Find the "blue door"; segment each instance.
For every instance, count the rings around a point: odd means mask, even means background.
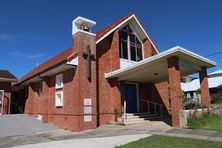
[[[123,92],[123,98],[126,102],[126,112],[129,113],[136,113],[137,111],[137,85],[135,84],[124,84],[123,87],[122,91],[123,90],[122,94]]]

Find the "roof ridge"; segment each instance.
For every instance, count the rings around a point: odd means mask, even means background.
[[[134,12],[130,12],[129,14],[121,18],[107,26],[100,30],[101,31],[96,32],[96,40],[98,40],[104,35],[108,32],[113,28],[114,28],[122,22],[126,20],[128,18],[133,15],[135,15],[135,13]]]

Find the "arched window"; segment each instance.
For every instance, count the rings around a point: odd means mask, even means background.
[[[120,54],[120,58],[126,59],[134,61],[139,61],[143,59],[142,52],[142,45],[137,36],[133,32],[130,28],[129,25],[126,25],[124,28],[119,31],[120,44],[120,48],[119,50]]]

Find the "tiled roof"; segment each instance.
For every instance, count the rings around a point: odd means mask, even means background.
[[[72,55],[72,48],[70,48],[66,50],[59,54],[47,61],[42,64],[36,68],[35,68],[30,72],[20,79],[19,83],[24,82],[24,81],[29,79],[42,72],[52,67],[61,62],[65,61],[69,61],[71,59],[69,58],[78,55]],[[131,13],[126,16],[120,19],[108,26],[101,30],[96,33],[96,40],[98,40],[111,30],[121,23],[122,22],[134,14],[135,13]]]
[[[117,26],[122,22],[124,21],[131,16],[135,14],[133,13],[129,13],[128,15],[120,19],[108,26],[104,28],[96,33],[96,40],[98,40],[107,33],[111,30]]]
[[[0,79],[6,79],[7,80],[8,79],[13,80],[17,80],[17,79],[12,73],[7,70],[0,70]]]
[[[28,79],[29,79],[34,76],[52,67],[52,66],[56,66],[55,65],[65,61],[69,61],[71,56],[75,56],[78,54],[73,54],[72,52],[72,48],[69,48],[59,54],[52,58],[35,68],[30,72],[23,77],[21,78],[19,83],[20,83]]]

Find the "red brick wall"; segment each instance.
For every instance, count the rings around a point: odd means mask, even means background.
[[[208,84],[208,80],[206,67],[202,67],[200,72],[199,73],[200,82],[201,96],[201,103],[206,107],[210,107],[210,96]]]
[[[169,100],[168,87],[168,82],[167,81],[163,82],[157,83],[156,82],[154,92],[153,96],[158,98],[158,101],[156,101],[164,105],[163,112],[164,110],[164,115],[166,115],[170,114],[170,104]]]
[[[97,117],[96,119],[97,111],[97,100],[96,84],[97,80],[96,73],[96,37],[94,36],[88,35],[84,33],[78,32],[80,33],[76,33],[73,37],[74,41],[74,49],[77,49],[78,55],[78,65],[76,73],[76,75],[78,79],[78,81],[77,87],[73,90],[78,91],[79,107],[79,114],[83,114],[84,97],[85,98],[91,98],[92,100],[92,114],[93,120],[90,122],[84,122],[83,117],[84,116],[80,117],[79,124],[80,131],[81,130],[83,130],[97,127]],[[88,45],[90,45],[91,52],[95,55],[94,59],[91,62],[91,74],[92,72],[91,80],[88,80],[86,76],[87,66],[87,60],[83,58],[83,52],[85,52]],[[74,107],[76,106],[72,106],[72,108]]]
[[[168,60],[168,70],[169,80],[170,92],[171,102],[172,120],[172,126],[177,127],[181,126],[180,125],[179,114],[182,109],[183,109],[182,105],[181,88],[181,79],[179,66],[179,62],[177,57],[169,57]]]
[[[163,104],[163,111],[164,115],[169,114],[169,105],[168,88],[168,83],[166,82],[161,82],[159,83],[155,83],[157,84],[151,83],[139,83],[139,95],[140,99],[149,101],[161,104]],[[140,101],[140,112],[146,112],[148,108],[146,102],[144,101]]]
[[[152,46],[149,40],[147,39],[146,39],[143,44],[144,52],[144,58],[148,58],[148,57],[152,56]]]
[[[148,101],[152,101],[152,83],[140,83],[138,84],[139,88],[139,100],[140,98],[139,104],[139,108],[140,112],[147,112],[148,110],[147,104],[144,100]]]
[[[35,116],[38,115],[43,115],[43,122],[50,122],[54,123],[58,127],[70,130],[76,131],[80,131],[97,127],[96,108],[96,63],[94,59],[91,63],[92,69],[92,77],[90,81],[86,77],[86,59],[83,58],[83,52],[86,51],[86,46],[90,44],[91,51],[96,57],[95,37],[84,33],[79,32],[73,36],[73,49],[76,50],[72,52],[78,52],[78,62],[79,66],[75,69],[74,68],[63,72],[63,81],[64,85],[63,90],[63,107],[55,107],[55,75],[48,77],[43,78],[43,96],[39,97],[36,96],[35,87],[35,83],[29,85],[29,96],[26,102],[25,112]],[[92,98],[92,122],[84,122],[84,117],[83,106],[84,98]]]
[[[3,114],[9,114],[10,113],[10,109],[11,95],[11,82],[0,82],[0,90],[4,90],[4,103],[3,107],[4,105],[3,110]]]
[[[109,80],[105,79],[105,78],[104,74],[118,69],[120,68],[119,53],[119,36],[118,31],[116,31],[110,35],[103,40],[98,44],[97,45],[97,76],[98,80],[97,85],[98,83],[98,90],[97,88],[98,93],[99,103],[99,117],[100,125],[106,124],[111,121],[114,121],[115,117],[114,116],[114,108],[116,107],[120,107],[121,109],[121,104],[120,87],[119,82],[115,79]]]

